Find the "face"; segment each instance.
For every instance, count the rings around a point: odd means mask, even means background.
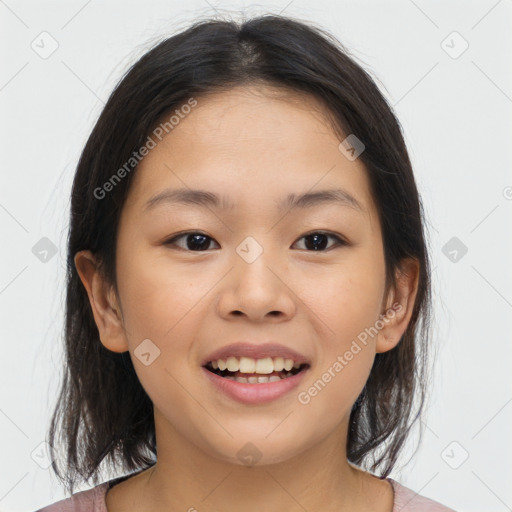
[[[94,312],[104,346],[118,352],[129,350],[137,375],[154,404],[157,433],[183,438],[213,458],[242,465],[244,450],[255,450],[262,464],[283,461],[312,448],[327,439],[343,439],[352,406],[368,377],[376,352],[393,348],[407,323],[397,324],[398,314],[374,337],[360,334],[373,327],[394,299],[385,293],[385,269],[382,236],[365,169],[360,159],[350,160],[339,150],[340,141],[322,114],[321,106],[311,97],[261,88],[241,88],[197,99],[197,106],[146,155],[138,167],[121,215],[117,244],[117,278],[119,294],[110,313],[95,306]],[[230,353],[249,368],[258,359],[274,358],[293,350],[293,361],[303,363],[298,374],[269,383],[243,383],[215,375],[203,366],[210,360],[225,359]],[[177,189],[207,191],[210,201],[196,197],[170,196]],[[336,196],[318,195],[293,203],[287,198],[331,190],[343,191]],[[225,354],[221,349],[234,344]]]

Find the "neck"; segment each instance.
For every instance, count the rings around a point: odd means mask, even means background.
[[[228,462],[209,455],[164,423],[155,410],[155,420],[158,455],[157,463],[143,474],[144,478],[140,479],[139,503],[149,504],[147,508],[155,511],[174,510],[209,512],[221,510],[228,512],[243,510],[247,512],[293,510],[311,512],[369,510],[388,512],[392,510],[392,496],[388,483],[360,470],[346,460],[345,442],[348,422],[343,424],[320,443],[287,460],[271,464],[250,466]]]

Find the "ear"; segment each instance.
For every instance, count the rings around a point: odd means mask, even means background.
[[[121,310],[118,304],[118,300],[114,292],[112,285],[107,284],[99,268],[99,265],[91,251],[85,250],[76,253],[74,257],[74,263],[80,278],[87,292],[96,325],[97,325],[100,336],[101,343],[110,350],[116,352],[123,352],[128,350],[128,344],[126,339]]]
[[[385,305],[381,317],[384,326],[379,330],[376,343],[376,352],[380,353],[388,351],[395,347],[399,342],[409,323],[414,306],[418,287],[420,266],[418,260],[414,258],[407,258],[402,260],[396,274],[397,286],[391,286],[385,298]]]

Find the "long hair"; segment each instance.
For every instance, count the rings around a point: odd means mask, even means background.
[[[121,210],[137,167],[136,163],[114,187],[103,187],[146,141],[158,123],[192,98],[241,85],[259,83],[306,93],[321,101],[326,108],[334,129],[341,138],[354,133],[366,148],[359,157],[365,166],[383,233],[387,286],[394,284],[402,258],[415,257],[420,265],[418,288],[411,319],[398,345],[388,352],[376,354],[369,378],[351,411],[347,444],[347,460],[374,472],[379,470],[382,479],[391,472],[407,437],[424,410],[429,373],[427,351],[430,342],[431,292],[429,260],[426,247],[422,206],[399,122],[368,72],[363,69],[336,38],[312,24],[277,15],[265,15],[239,22],[211,19],[198,21],[183,31],[160,42],[142,56],[124,75],[111,94],[92,131],[81,154],[73,181],[67,259],[64,375],[49,430],[49,441],[53,470],[71,493],[80,481],[98,483],[99,466],[105,461],[119,472],[142,470],[155,464],[156,444],[152,402],[139,382],[128,352],[116,353],[108,350],[101,343],[86,291],[80,280],[74,264],[74,256],[79,250],[90,249],[100,261],[102,274],[117,292],[115,261],[117,232]],[[57,445],[63,448],[63,469],[58,467]]]

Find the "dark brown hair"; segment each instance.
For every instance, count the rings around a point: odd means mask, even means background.
[[[139,382],[128,352],[115,353],[102,346],[86,291],[79,278],[73,258],[79,250],[90,249],[101,261],[103,274],[117,292],[115,267],[116,241],[119,217],[137,165],[98,200],[98,191],[146,142],[148,136],[162,118],[189,100],[241,85],[259,83],[309,94],[322,102],[333,122],[333,127],[341,137],[354,133],[366,148],[359,157],[366,167],[383,234],[387,286],[394,284],[402,258],[412,257],[420,262],[418,290],[411,319],[402,339],[393,350],[377,354],[366,385],[352,408],[347,443],[347,460],[384,477],[393,469],[405,440],[424,410],[429,375],[427,351],[430,343],[431,292],[429,259],[426,248],[422,206],[399,122],[368,72],[359,65],[340,42],[327,32],[308,23],[277,15],[266,15],[241,22],[209,19],[198,21],[185,30],[158,43],[131,67],[112,92],[84,147],[77,167],[72,189],[70,228],[68,237],[64,376],[49,430],[49,442],[54,471],[71,493],[80,481],[98,483],[99,468],[104,460],[121,472],[142,470],[154,464],[157,456],[152,402]],[[63,447],[64,469],[58,468],[56,448]]]

